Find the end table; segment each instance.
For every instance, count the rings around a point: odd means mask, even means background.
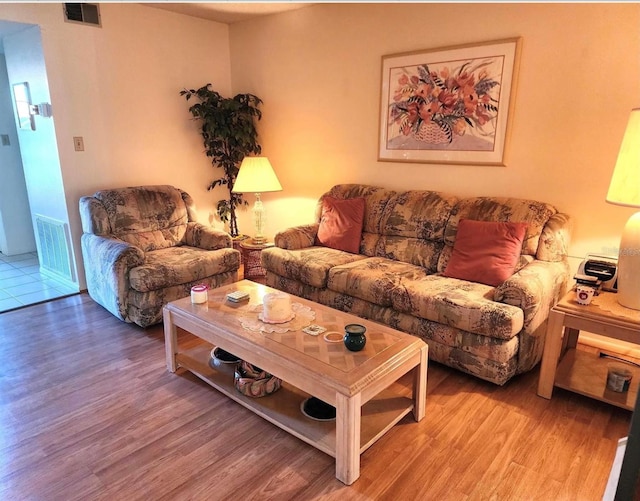
[[[555,386],[630,410],[634,409],[639,387],[640,369],[630,364],[600,357],[599,355],[576,349],[579,334],[581,330],[640,345],[640,311],[623,307],[617,301],[615,293],[603,292],[593,298],[592,302],[587,306],[578,304],[573,290],[565,295],[552,309],[549,316],[545,343],[540,372],[537,395],[550,399]],[[606,386],[608,363],[619,363],[625,365],[633,374],[629,390],[621,393],[610,390]]]
[[[261,264],[261,253],[263,249],[273,247],[275,243],[269,242],[258,244],[254,243],[252,239],[248,239],[240,242],[240,249],[244,266],[244,278],[256,278],[265,276],[266,272]]]

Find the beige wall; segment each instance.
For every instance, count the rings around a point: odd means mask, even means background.
[[[554,203],[575,217],[573,256],[617,247],[621,229],[632,210],[605,204],[604,198],[629,110],[640,105],[640,4],[322,4],[229,26],[134,4],[101,4],[102,29],[63,22],[60,3],[1,3],[0,19],[40,25],[69,218],[77,256],[80,231],[77,203],[80,196],[104,187],[159,183],[177,184],[195,196],[201,222],[210,221],[218,195],[205,190],[215,173],[204,153],[195,123],[189,119],[186,102],[178,95],[180,88],[212,82],[221,93],[254,92],[265,101],[260,140],[284,184],[284,192],[263,195],[268,212],[267,234],[310,219],[317,197],[336,182],[363,182],[395,188],[435,189],[463,195],[507,195],[535,198]],[[381,55],[503,38],[522,36],[523,47],[507,167],[455,166],[377,162]],[[86,152],[73,152],[72,136],[84,136]],[[240,231],[251,233],[250,213],[242,213]],[[80,262],[81,288],[84,279]]]
[[[640,4],[466,4],[326,4],[307,7],[301,10],[231,25],[230,31],[233,92],[253,92],[264,100],[261,136],[264,154],[270,157],[285,189],[280,193],[263,195],[269,218],[267,234],[310,219],[316,197],[335,183],[360,182],[400,189],[431,189],[463,195],[490,195],[524,197],[550,202],[574,216],[572,255],[580,259],[588,252],[616,252],[622,227],[633,210],[606,204],[604,199],[630,109],[640,105]],[[522,36],[520,71],[506,167],[460,166],[378,162],[377,157],[381,55]],[[244,222],[240,229],[246,232],[252,223]]]
[[[101,4],[102,28],[64,22],[61,3],[17,4],[0,4],[0,20],[40,25],[67,207],[76,257],[81,260],[79,244],[81,232],[78,209],[78,198],[104,188],[150,184],[175,184],[194,196],[201,222],[207,222],[214,211],[217,197],[205,189],[216,173],[204,153],[200,135],[188,112],[188,104],[178,93],[185,87],[200,86],[210,82],[223,94],[231,93],[228,26],[221,24],[135,4]],[[84,136],[85,152],[74,152],[73,136]],[[80,288],[85,288],[84,273],[81,261],[79,267]]]

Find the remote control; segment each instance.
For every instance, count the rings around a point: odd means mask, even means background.
[[[227,298],[231,301],[237,302],[241,301],[250,297],[250,294],[247,292],[238,290],[227,294]]]

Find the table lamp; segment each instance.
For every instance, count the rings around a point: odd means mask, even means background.
[[[265,211],[260,197],[261,193],[270,192],[281,191],[282,187],[269,161],[266,157],[245,157],[242,162],[235,182],[232,191],[234,193],[254,193],[257,198],[253,207],[253,216],[255,228],[255,235],[252,242],[259,245],[265,243],[266,239],[263,234],[265,222]]]
[[[607,194],[606,201],[613,204],[629,207],[640,208],[640,107],[632,110],[622,142],[618,157]],[[636,212],[629,219],[624,228],[620,243],[618,263],[618,292],[617,297],[620,305],[640,311],[640,212]]]

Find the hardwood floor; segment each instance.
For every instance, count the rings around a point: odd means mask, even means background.
[[[518,377],[502,388],[434,363],[429,366],[426,417],[419,424],[407,416],[361,456],[361,478],[348,487],[336,480],[334,460],[270,424],[186,373],[172,374],[166,371],[162,325],[145,330],[119,321],[83,294],[0,314],[0,499],[23,500],[325,500],[601,500],[619,439],[628,434],[631,412],[556,389],[551,401],[536,396],[538,370]],[[407,391],[408,380],[401,381],[401,389]],[[181,332],[181,340],[192,336]]]

